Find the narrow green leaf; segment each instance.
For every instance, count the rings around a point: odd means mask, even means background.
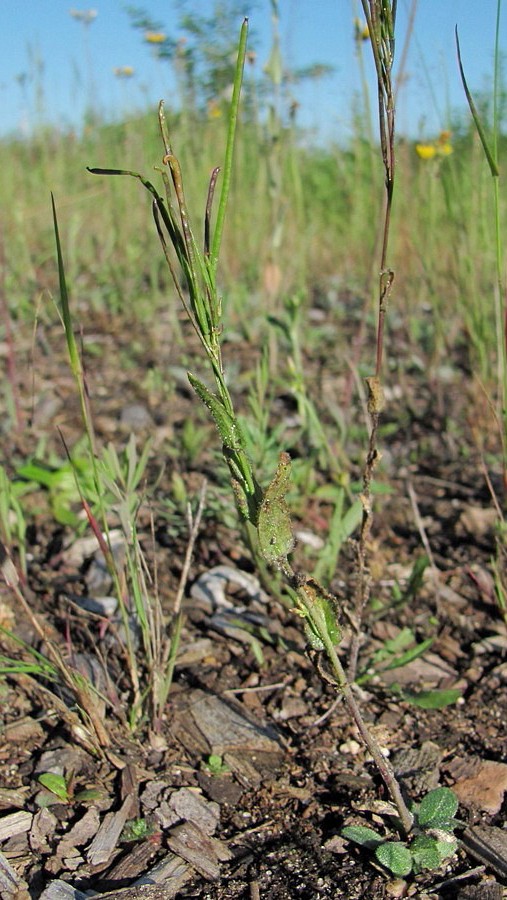
[[[480,139],[493,177],[499,177],[500,174],[498,166],[489,144],[485,129],[470,91],[466,80],[462,63],[460,49],[457,25],[455,31],[455,35],[457,51],[458,63],[463,86],[474,122],[476,128]]]
[[[229,124],[226,151],[223,169],[223,176],[215,228],[210,257],[210,273],[213,282],[215,277],[220,250],[231,179],[235,138],[239,107],[241,89],[246,52],[248,29],[248,19],[245,17],[241,29],[233,87],[233,92],[229,117]]]
[[[143,176],[140,173],[129,170],[113,169],[94,167],[87,167],[87,171],[91,174],[97,175],[114,176],[129,176],[139,180],[147,190],[151,193],[155,200],[163,205],[163,201],[153,184]]]
[[[202,401],[209,410],[215,422],[218,431],[225,447],[233,451],[243,450],[245,446],[244,440],[239,423],[228,411],[221,400],[206,387],[206,385],[188,371],[187,375],[191,385]]]
[[[72,326],[72,319],[70,311],[69,298],[66,281],[64,264],[59,233],[55,201],[52,192],[51,194],[52,210],[56,245],[61,305],[61,312],[64,325],[66,340],[72,372],[76,379],[82,380],[82,370],[80,357]]]
[[[402,691],[401,694],[402,699],[415,706],[425,709],[442,709],[457,702],[463,694],[459,689],[449,689],[447,690],[433,690],[421,691],[416,694],[408,692]]]
[[[267,62],[264,67],[264,71],[268,76],[274,85],[279,86],[282,81],[283,73],[282,58],[279,44],[277,40],[273,45],[270,55]]]
[[[418,593],[423,583],[425,570],[426,570],[429,564],[429,560],[428,556],[424,554],[417,559],[414,563],[407,587],[404,592],[405,598],[407,600],[415,597]]]
[[[50,489],[58,485],[61,469],[54,469],[43,464],[39,464],[36,460],[22,465],[16,470],[16,474],[27,480],[35,482],[40,485]]]
[[[98,789],[86,789],[77,793],[73,798],[75,803],[84,803],[97,800],[100,800],[103,796],[102,792]]]
[[[407,627],[403,627],[392,639],[386,639],[380,649],[376,651],[373,658],[376,663],[391,658],[396,653],[403,651],[411,644],[415,641],[415,636],[413,630]]]
[[[434,638],[429,638],[406,651],[406,652],[397,657],[388,664],[382,671],[386,671],[398,668],[404,666],[423,655],[429,647],[431,647],[434,642]]]

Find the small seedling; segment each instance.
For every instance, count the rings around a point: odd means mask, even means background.
[[[40,775],[37,781],[47,790],[38,796],[37,801],[38,805],[43,808],[59,803],[69,804],[74,803],[81,803],[98,799],[101,793],[95,789],[87,789],[74,794],[74,780],[72,772],[68,778],[56,773],[48,772]]]
[[[414,817],[414,825],[410,835],[405,841],[396,841],[387,839],[369,826],[346,826],[341,833],[343,837],[373,851],[376,860],[396,876],[405,877],[411,873],[418,874],[425,870],[435,870],[447,859],[455,854],[458,844],[453,830],[460,824],[454,817],[458,807],[458,801],[454,793],[446,787],[439,787],[429,792],[412,810]]]
[[[222,775],[228,773],[230,770],[229,766],[224,762],[222,756],[215,754],[210,754],[207,760],[203,765],[203,768],[210,774],[216,776]]]
[[[40,775],[38,781],[44,787],[53,795],[55,799],[48,798],[52,802],[59,802],[67,803],[69,800],[69,793],[67,783],[64,776],[57,774],[48,772]],[[49,805],[49,803],[45,803],[44,805]]]
[[[121,841],[128,843],[133,842],[138,842],[143,841],[150,837],[154,832],[153,826],[144,818],[136,818],[127,822],[124,827],[121,834]]]

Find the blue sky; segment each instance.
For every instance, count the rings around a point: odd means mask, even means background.
[[[170,103],[175,88],[169,65],[156,61],[139,33],[132,28],[123,0],[99,0],[86,4],[63,0],[0,0],[0,135],[10,131],[26,135],[43,119],[64,127],[77,125],[90,98],[100,112],[108,116],[154,105],[163,97]],[[454,47],[454,25],[458,25],[465,69],[472,90],[483,89],[491,80],[497,0],[420,0],[406,69],[407,79],[398,103],[398,130],[420,138],[429,138],[448,126],[449,109],[464,106]],[[299,120],[305,127],[336,140],[346,139],[349,132],[354,94],[361,87],[354,46],[352,21],[360,9],[360,0],[279,0],[281,46],[285,63],[293,68],[321,62],[335,67],[334,75],[298,88]],[[244,1],[244,8],[257,35],[257,66],[261,68],[269,55],[271,28],[269,0]],[[166,33],[178,38],[178,0],[135,0],[151,17],[164,23]],[[409,0],[398,0],[397,53],[399,61],[406,27]],[[98,16],[87,29],[69,15],[72,7],[79,10],[95,8]],[[211,0],[189,0],[188,7],[208,15],[216,4]],[[116,78],[113,69],[132,65],[136,74],[127,81]],[[502,49],[507,50],[507,29],[503,20]],[[240,21],[231,21],[231,32],[239,30]],[[370,69],[369,48],[364,44],[365,58]]]

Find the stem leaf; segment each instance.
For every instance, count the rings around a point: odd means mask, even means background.
[[[294,547],[294,538],[289,509],[285,500],[285,496],[290,486],[291,460],[288,453],[282,452],[279,457],[279,461],[274,477],[265,492],[259,513],[258,526],[258,535],[261,552],[266,561],[279,567],[287,562],[287,557]]]
[[[204,404],[209,410],[212,416],[223,443],[228,450],[235,451],[244,450],[244,439],[237,420],[229,412],[225,407],[222,401],[213,393],[195,376],[188,372],[187,376],[191,385]]]
[[[458,64],[463,85],[473,120],[478,133],[493,177],[499,177],[500,172],[492,151],[489,144],[485,129],[474,101],[466,80],[462,63],[457,25],[455,31],[456,46],[457,50]]]

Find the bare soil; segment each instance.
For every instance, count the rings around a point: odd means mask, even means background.
[[[143,721],[133,734],[128,727],[128,685],[119,628],[81,607],[79,599],[109,592],[105,586],[90,587],[95,550],[74,559],[75,529],[56,524],[46,494],[35,493],[28,514],[28,576],[22,588],[44,630],[73,666],[93,679],[106,696],[108,745],[95,755],[80,731],[73,698],[63,689],[32,673],[6,675],[0,683],[0,896],[76,897],[89,891],[126,898],[287,898],[502,897],[507,883],[506,827],[507,753],[507,629],[495,601],[492,562],[496,554],[496,516],[484,473],[485,467],[502,504],[499,446],[487,409],[464,366],[455,360],[453,370],[412,370],[408,363],[385,379],[391,394],[384,420],[383,455],[377,478],[391,490],[378,497],[370,550],[372,605],[365,618],[358,671],[371,674],[357,690],[364,714],[391,760],[409,797],[416,801],[436,784],[451,786],[460,798],[459,816],[473,838],[441,870],[397,880],[373,864],[369,854],[340,838],[342,826],[363,822],[389,833],[389,820],[380,815],[374,802],[386,798],[384,788],[332,686],[322,681],[308,657],[297,616],[261,588],[255,597],[229,573],[255,574],[238,530],[221,522],[217,502],[209,502],[196,545],[184,599],[185,618],[173,689],[158,733]],[[121,446],[134,429],[140,446],[149,435],[154,440],[148,478],[155,485],[140,512],[139,533],[148,560],[156,565],[159,592],[169,613],[182,569],[187,540],[183,513],[168,515],[166,501],[176,471],[195,497],[205,473],[211,496],[226,497],[215,432],[192,461],[174,453],[187,418],[197,422],[196,404],[179,370],[181,355],[167,330],[123,326],[98,318],[84,336],[87,375],[98,438]],[[9,473],[33,454],[41,434],[62,459],[59,427],[71,447],[82,432],[74,387],[64,358],[61,332],[46,326],[38,335],[34,360],[29,339],[20,342],[11,372],[18,406],[18,429],[11,422],[1,437]],[[419,641],[434,638],[426,654],[401,668],[374,672],[374,654],[407,627]],[[5,585],[0,595],[1,624],[44,654],[46,647]],[[317,351],[307,361],[309,382],[324,401],[329,392],[342,390],[346,376]],[[347,654],[347,616],[354,584],[354,547],[345,545],[332,587],[344,609],[344,662]],[[324,538],[331,510],[311,496],[297,511],[301,528]],[[440,710],[416,707],[399,694],[458,687],[462,698]],[[226,607],[219,608],[194,590],[202,575],[226,565]],[[64,773],[70,797],[49,805],[39,777],[50,772]],[[432,559],[417,590],[407,592],[415,561],[429,549]],[[253,362],[249,348],[238,344],[233,357],[242,361],[238,384],[247,387]],[[274,405],[278,419],[294,414],[292,399],[281,389]],[[7,635],[0,636],[1,652],[29,658]],[[171,386],[147,375],[172,365]],[[358,437],[352,477],[359,477],[363,450]],[[360,403],[348,410],[349,421],[363,422]],[[211,755],[221,758],[213,770]]]

